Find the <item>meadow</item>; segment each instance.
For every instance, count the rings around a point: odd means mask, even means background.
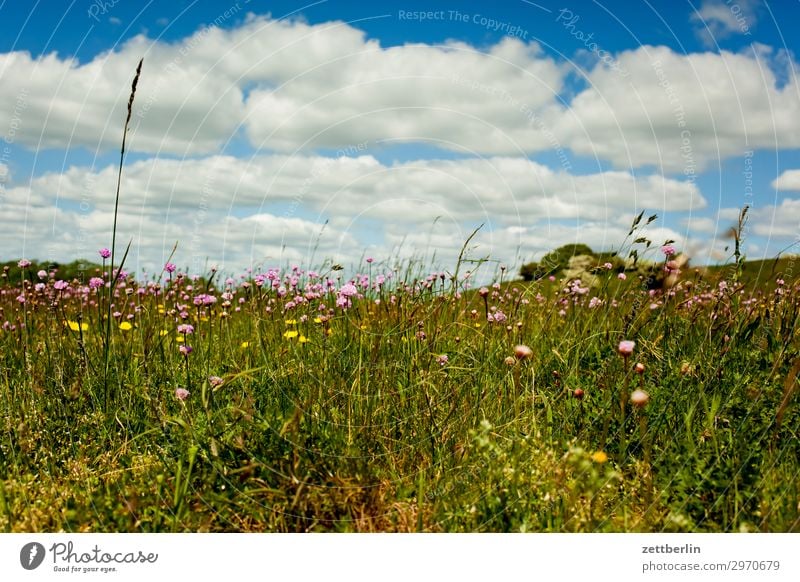
[[[452,269],[433,269],[422,261],[367,257],[346,272],[340,265],[257,265],[240,273],[189,273],[169,260],[157,274],[137,279],[123,269],[129,249],[116,254],[118,181],[110,249],[98,249],[97,264],[41,265],[23,258],[3,269],[0,298],[0,530],[15,532],[355,531],[360,532],[677,532],[800,531],[800,415],[797,404],[800,341],[797,332],[800,289],[794,257],[766,263],[747,263],[739,250],[747,209],[740,214],[732,263],[716,269],[693,269],[667,240],[659,248],[647,236],[647,226],[658,217],[638,214],[620,248],[591,264],[520,282],[505,267],[470,258],[469,238]],[[133,81],[120,156],[122,176],[127,131],[142,62]]]
[[[798,285],[792,260],[752,269],[744,261],[713,271],[674,267],[674,248],[652,250],[653,264],[675,277],[653,290],[638,270],[597,264],[593,286],[557,275],[527,283],[498,267],[493,284],[472,285],[483,266],[461,260],[453,271],[428,272],[421,264],[366,259],[350,275],[328,264],[315,272],[294,264],[227,275],[213,271],[197,277],[169,263],[145,281],[110,268],[107,249],[100,249],[99,266],[69,280],[25,260],[4,272],[0,297],[0,529],[7,531],[110,531],[114,532],[281,531],[783,532],[800,530],[798,371]]]

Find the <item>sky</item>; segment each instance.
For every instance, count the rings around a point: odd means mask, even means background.
[[[464,256],[514,270],[560,245],[579,242],[604,251],[625,248],[630,222],[641,211],[659,216],[644,233],[657,247],[669,239],[697,265],[726,263],[733,253],[727,234],[744,205],[751,207],[742,245],[749,260],[800,252],[800,89],[797,76],[799,0],[709,0],[441,2],[251,1],[185,2],[114,0],[0,2],[0,261],[24,258],[58,262],[97,257],[97,250],[110,245],[120,147],[131,84],[138,59],[145,59],[129,127],[122,179],[117,244],[131,243],[130,270],[154,272],[168,259],[199,275],[212,265],[229,271],[295,264],[312,269],[326,262],[358,267],[366,256],[389,265],[412,256],[433,269],[452,269],[468,238]]]

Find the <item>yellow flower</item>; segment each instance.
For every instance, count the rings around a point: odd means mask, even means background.
[[[595,462],[599,464],[601,464],[605,463],[608,459],[608,457],[606,453],[602,451],[596,451],[591,455],[591,459]]]
[[[315,317],[313,321],[318,324],[322,323],[322,319],[319,317]]]
[[[481,324],[479,323],[475,323],[474,326],[476,328],[480,328],[481,326]]]
[[[296,323],[297,323],[295,319],[288,319],[284,322],[288,325],[296,325]]]
[[[161,330],[159,333],[160,336],[162,337],[168,335],[168,330]]]
[[[119,329],[123,331],[127,331],[132,329],[133,327],[131,323],[126,321],[123,322],[119,324]]]
[[[185,339],[183,335],[177,335],[176,338],[176,342],[181,343],[182,343],[186,340]]]
[[[367,325],[363,324],[360,327],[361,330],[367,330]]]
[[[244,348],[248,348],[251,342],[245,341],[241,343],[240,347],[244,349]]]
[[[209,318],[206,316],[204,315],[200,317],[200,321],[205,322],[209,321]]]
[[[288,339],[292,339],[298,336],[299,334],[300,333],[295,330],[287,330],[283,335],[284,338]]]
[[[302,335],[300,335],[298,340],[300,344],[306,343],[310,341],[306,336]]]
[[[87,331],[88,329],[88,324],[83,322],[79,323],[75,321],[68,321],[67,324],[72,331],[80,331],[78,330]]]
[[[164,306],[158,306],[158,312],[159,314],[163,314],[165,313],[165,309]]]

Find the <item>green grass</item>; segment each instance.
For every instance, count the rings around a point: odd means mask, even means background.
[[[97,291],[81,292],[77,279],[66,292],[26,284],[24,306],[17,301],[22,289],[9,280],[0,299],[6,326],[0,333],[0,530],[14,531],[799,531],[797,328],[799,287],[788,279],[781,295],[763,282],[760,294],[738,294],[734,280],[722,291],[715,277],[688,274],[672,291],[650,295],[634,281],[603,275],[600,287],[567,302],[566,313],[561,315],[564,282],[507,283],[485,299],[444,277],[426,287],[424,278],[396,276],[343,309],[332,292],[287,309],[292,293],[280,298],[268,285],[227,288],[218,276],[201,286],[182,276],[140,286],[129,278],[116,291],[106,392],[103,338],[107,308]],[[194,351],[183,357],[177,330],[182,310],[196,330],[185,338]],[[637,387],[650,394],[646,408],[633,408],[627,397]],[[532,347],[532,358],[506,363],[517,343]],[[626,360],[615,351],[622,338],[637,341],[633,356]],[[204,292],[218,297],[214,305],[196,308],[192,300]],[[485,315],[495,306],[508,320],[489,324]],[[362,270],[374,279],[388,269],[374,263]],[[184,402],[175,397],[177,387],[191,392]],[[299,289],[315,282],[300,273]],[[641,376],[633,371],[635,361],[646,366]],[[590,309],[594,295],[604,302]],[[221,293],[232,293],[227,307]],[[214,387],[208,377],[224,379]]]

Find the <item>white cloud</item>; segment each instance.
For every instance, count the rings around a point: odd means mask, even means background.
[[[719,227],[719,223],[711,218],[699,217],[689,217],[681,219],[681,224],[687,228],[690,232],[700,234],[713,234]]]
[[[681,55],[665,47],[644,46],[618,55],[618,62],[630,75],[623,79],[612,69],[596,67],[589,76],[591,86],[572,100],[569,111],[557,119],[556,134],[577,153],[610,160],[619,167],[652,165],[665,171],[680,172],[691,177],[718,160],[758,148],[777,149],[800,148],[800,102],[797,98],[800,87],[795,76],[790,74],[791,82],[781,87],[771,66],[777,66],[773,54],[764,47],[755,47],[750,55],[725,52]]]
[[[364,217],[417,224],[443,215],[458,221],[489,221],[501,224],[525,224],[533,221],[607,216],[615,217],[634,208],[681,211],[704,208],[707,203],[694,183],[650,175],[635,177],[628,172],[612,171],[576,176],[521,158],[496,157],[483,159],[441,160],[421,160],[384,165],[368,154],[357,158],[339,157],[269,155],[246,160],[227,156],[182,160],[149,159],[130,164],[124,170],[120,206],[126,213],[159,216],[190,222],[203,213],[255,212],[273,205],[282,205],[290,216],[316,214],[319,218],[352,221]],[[88,209],[112,210],[117,168],[110,166],[96,171],[73,166],[62,173],[50,173],[33,179],[28,185],[8,189],[8,201],[19,205],[82,204]]]
[[[717,46],[718,41],[722,40],[733,34],[751,35],[751,30],[757,23],[756,0],[737,0],[733,1],[713,0],[704,0],[700,9],[691,14],[691,20],[696,26],[696,32],[699,38],[709,47]]]
[[[431,251],[430,245],[441,246],[439,256],[453,259],[473,228],[485,222],[479,240],[504,260],[513,260],[514,249],[523,245],[527,254],[545,251],[577,234],[605,247],[621,244],[628,226],[630,208],[689,210],[706,206],[696,185],[656,176],[635,176],[618,170],[576,177],[521,158],[496,157],[483,160],[420,160],[386,166],[367,154],[359,158],[273,155],[244,160],[223,156],[184,161],[152,159],[129,164],[123,174],[118,241],[134,240],[136,261],[152,266],[164,258],[177,240],[180,255],[198,270],[207,255],[215,262],[228,262],[231,257],[249,257],[252,261],[280,257],[306,258],[319,241],[318,259],[355,260],[366,247],[389,254],[403,236],[419,252]],[[111,166],[95,171],[76,167],[35,178],[28,184],[7,189],[5,209],[19,220],[8,220],[6,252],[12,255],[27,253],[26,249],[56,249],[61,257],[92,256],[97,248],[108,245],[112,216],[116,168]],[[419,247],[430,232],[437,236]]]
[[[800,170],[795,169],[784,171],[781,175],[772,182],[771,186],[777,190],[782,191],[800,191]]]
[[[770,238],[787,238],[800,241],[800,199],[793,199],[785,198],[776,206],[765,206],[758,208],[754,208],[749,211],[748,228],[753,234]]]
[[[599,63],[588,74],[589,86],[566,104],[560,102],[569,68],[544,53],[539,45],[508,37],[485,51],[455,40],[441,45],[410,44],[385,48],[353,26],[337,21],[314,25],[250,15],[242,24],[224,29],[209,27],[172,44],[139,36],[85,64],[51,53],[35,59],[25,52],[0,53],[0,98],[8,105],[0,110],[0,127],[16,123],[16,140],[30,148],[87,146],[91,151],[118,149],[131,79],[138,59],[144,55],[145,62],[134,109],[129,148],[136,151],[194,155],[217,153],[231,140],[246,136],[255,148],[292,152],[317,148],[348,149],[385,140],[420,142],[461,152],[506,156],[555,151],[568,167],[572,152],[612,161],[618,169],[653,165],[666,172],[699,172],[714,161],[755,148],[782,149],[800,147],[800,89],[793,74],[794,61],[785,53],[754,44],[749,54],[713,53],[682,55],[663,47],[642,47],[619,54],[616,59],[626,75]]]

